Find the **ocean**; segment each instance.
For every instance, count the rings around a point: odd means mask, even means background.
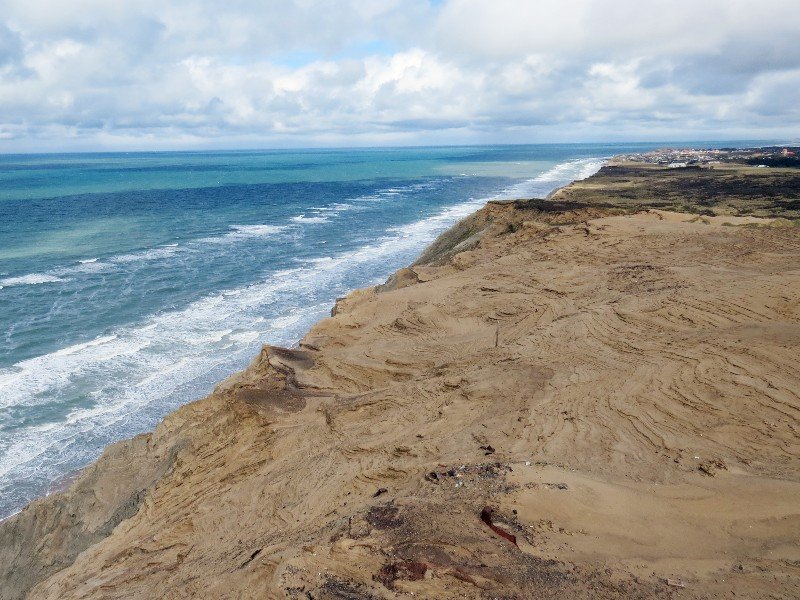
[[[655,148],[658,144],[592,145],[563,145],[271,151],[2,155],[0,163],[0,519],[14,513],[32,499],[47,493],[55,483],[98,457],[106,445],[151,429],[172,409],[209,393],[218,381],[247,365],[264,343],[292,346],[314,322],[328,315],[335,298],[353,289],[383,282],[394,270],[410,263],[439,233],[492,198],[541,197],[574,179],[592,175],[609,155]]]

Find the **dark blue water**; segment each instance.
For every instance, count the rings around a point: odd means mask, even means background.
[[[0,156],[0,519],[46,491],[53,481],[95,459],[107,444],[152,428],[169,410],[208,393],[216,382],[246,365],[264,343],[291,345],[347,291],[382,281],[396,269],[411,262],[437,234],[493,197],[540,197],[573,179],[590,175],[610,155],[653,147],[653,145],[570,145],[359,150],[101,154]]]

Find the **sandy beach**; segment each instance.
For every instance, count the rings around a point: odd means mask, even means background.
[[[0,526],[0,597],[4,599],[131,598],[300,598],[361,600],[399,598],[800,598],[800,371],[800,238],[797,169],[762,169],[734,164],[679,170],[626,161],[612,163],[594,176],[560,190],[547,200],[492,202],[441,236],[413,265],[399,271],[382,286],[355,291],[335,304],[331,317],[316,324],[294,349],[266,346],[247,369],[221,383],[212,395],[171,413],[153,432],[111,446],[64,491],[36,501]]]

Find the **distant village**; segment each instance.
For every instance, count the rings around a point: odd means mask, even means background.
[[[645,153],[625,155],[622,157],[626,160],[662,165],[671,168],[688,168],[727,162],[743,163],[762,168],[789,167],[800,168],[800,147],[760,147],[747,149],[731,148],[709,149],[662,149]]]

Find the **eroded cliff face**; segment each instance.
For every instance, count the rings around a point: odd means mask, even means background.
[[[21,514],[0,526],[0,598],[20,598],[37,582],[70,565],[83,550],[107,537],[117,525],[137,512],[147,489],[169,469],[180,443],[176,442],[166,454],[154,453],[149,449],[149,435],[121,442],[110,447],[99,462],[89,467],[67,494],[59,494],[33,503]]]
[[[113,446],[65,492],[36,502],[0,527],[0,578],[3,598],[235,598],[515,598],[708,597],[732,592],[754,598],[792,598],[800,595],[799,369],[800,329],[800,228],[746,217],[709,217],[640,209],[583,206],[555,201],[490,204],[443,237],[414,265],[378,288],[358,291],[337,303],[335,315],[314,327],[295,350],[267,347],[247,370],[222,383],[212,395],[170,414],[152,434]]]

